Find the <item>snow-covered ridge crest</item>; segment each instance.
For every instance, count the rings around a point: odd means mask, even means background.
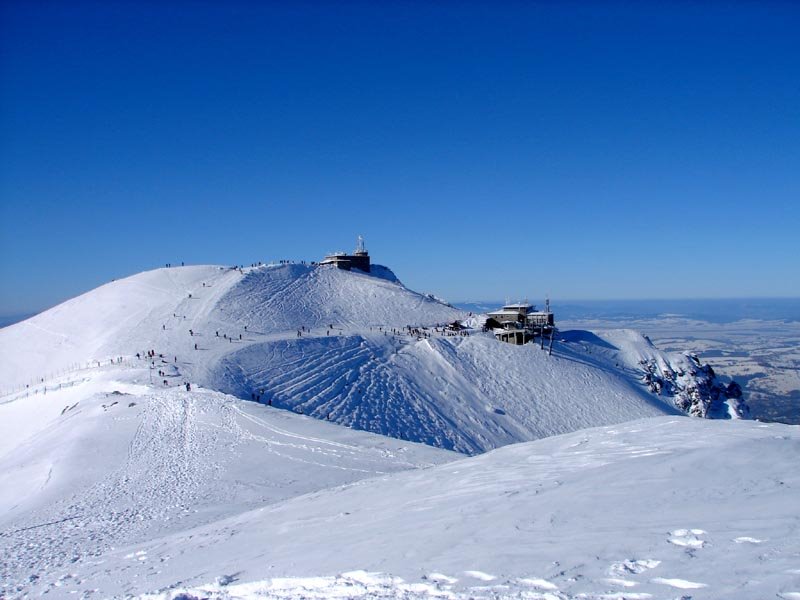
[[[189,339],[189,328],[207,337],[216,331],[225,332],[237,338],[245,324],[251,332],[278,334],[306,327],[369,325],[405,326],[458,318],[460,312],[404,287],[388,268],[377,266],[374,276],[300,264],[282,264],[242,269],[210,265],[155,269],[108,283],[24,321],[0,330],[0,392],[49,379],[60,373],[68,372],[120,357],[128,358],[143,350],[157,349],[164,354],[181,355],[193,350],[194,340]],[[213,362],[220,354],[232,351],[230,347],[221,352],[214,352],[202,362]]]

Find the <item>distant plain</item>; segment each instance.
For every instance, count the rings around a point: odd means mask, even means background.
[[[646,333],[660,349],[671,352],[692,352],[711,365],[720,377],[737,381],[742,387],[753,418],[765,421],[800,424],[800,299],[788,298],[764,299],[579,301],[553,302],[552,306],[559,329],[607,329],[630,328]],[[458,307],[476,312],[491,311],[504,303],[500,300],[457,303]]]

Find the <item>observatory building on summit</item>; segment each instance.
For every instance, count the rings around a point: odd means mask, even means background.
[[[364,244],[364,240],[362,236],[358,236],[356,249],[353,253],[349,255],[343,252],[337,252],[326,256],[319,264],[322,265],[334,265],[338,268],[349,271],[354,268],[362,271],[368,273],[370,272],[370,258]]]

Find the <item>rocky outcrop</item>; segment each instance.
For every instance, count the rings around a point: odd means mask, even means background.
[[[702,418],[748,418],[750,409],[744,401],[741,386],[733,381],[726,384],[718,380],[711,365],[701,363],[697,355],[688,353],[681,356],[676,362],[665,363],[652,359],[639,361],[643,371],[643,381],[654,394],[671,397],[676,407],[690,415]]]

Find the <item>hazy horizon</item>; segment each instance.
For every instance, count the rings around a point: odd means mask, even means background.
[[[711,298],[593,298],[573,298],[565,299],[551,298],[552,308],[559,320],[602,319],[628,320],[672,316],[723,323],[744,319],[800,321],[800,297],[752,297]],[[488,298],[481,300],[459,300],[443,299],[458,308],[475,312],[495,309],[503,305],[506,300]],[[24,320],[51,309],[58,304],[38,310],[0,313],[0,327],[5,327]],[[544,299],[527,298],[529,302],[541,308],[544,304]],[[508,300],[516,303],[516,297]]]

